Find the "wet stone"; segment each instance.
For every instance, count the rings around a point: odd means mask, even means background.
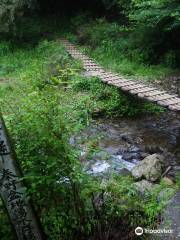
[[[142,195],[149,194],[152,190],[153,188],[159,186],[156,184],[154,184],[146,180],[141,180],[141,181],[134,183],[134,185],[137,191]]]
[[[162,174],[162,170],[164,165],[164,157],[161,155],[155,154],[147,156],[144,160],[143,160],[136,165],[132,170],[132,174],[135,179],[140,179],[144,178],[150,181],[154,181],[159,180]]]
[[[175,190],[172,188],[168,187],[160,191],[160,193],[158,195],[157,200],[158,202],[162,201],[166,202],[170,201],[170,197],[171,199],[172,197],[175,193]]]
[[[119,171],[119,175],[124,176],[132,176],[131,171],[127,170],[129,169],[123,168]]]
[[[135,166],[150,154],[163,154],[165,169],[169,166],[172,166],[173,170],[169,173],[171,177],[179,171],[178,165],[180,162],[180,139],[179,135],[180,123],[180,117],[176,115],[166,113],[157,117],[155,116],[149,116],[136,119],[124,119],[124,118],[115,120],[103,119],[94,120],[93,123],[80,133],[70,139],[70,143],[81,152],[82,152],[80,158],[83,159],[82,163],[85,171],[90,171],[93,175],[92,166],[97,163],[96,168],[98,167],[102,170],[104,166],[104,173],[103,171],[99,173],[102,177],[108,173],[115,173],[120,174],[123,168],[131,171],[133,166]],[[89,150],[89,141],[97,139],[97,146],[100,153],[95,153],[89,160],[89,154],[87,154]],[[105,162],[111,166],[107,168]],[[101,167],[101,165],[99,161],[103,162]],[[88,155],[88,158],[85,156]]]

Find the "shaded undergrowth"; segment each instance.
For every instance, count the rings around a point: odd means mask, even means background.
[[[139,114],[158,113],[162,110],[155,106],[132,99],[113,87],[102,84],[97,78],[86,78],[83,74],[81,63],[73,60],[58,41],[53,39],[55,34],[42,37],[41,32],[45,33],[44,26],[33,24],[34,37],[38,34],[34,45],[25,40],[22,46],[18,45],[12,41],[1,41],[0,46],[0,76],[4,82],[0,87],[0,104],[8,128],[12,137],[18,160],[22,168],[28,189],[27,193],[32,199],[38,216],[48,239],[57,240],[64,239],[135,239],[134,230],[138,223],[144,226],[150,225],[154,226],[157,222],[158,216],[164,206],[165,202],[157,203],[157,196],[163,186],[150,193],[143,199],[133,187],[133,178],[114,176],[104,185],[98,180],[90,177],[84,173],[80,164],[78,153],[69,143],[70,136],[89,125],[93,117],[104,116],[114,117],[133,116]],[[0,211],[0,217],[4,223],[0,230],[1,239],[10,240],[10,228],[7,224],[7,220]],[[56,32],[55,37],[61,34]]]

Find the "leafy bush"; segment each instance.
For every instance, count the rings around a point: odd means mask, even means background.
[[[180,45],[178,40],[180,36],[179,5],[177,0],[169,1],[171,0],[155,1],[141,1],[137,0],[125,1],[121,0],[113,1],[103,1],[106,7],[112,11],[115,16],[111,17],[111,22],[109,23],[104,19],[108,19],[108,12],[103,19],[98,19],[94,21],[90,21],[88,16],[85,21],[83,16],[79,16],[79,26],[75,26],[78,30],[79,41],[84,44],[89,44],[95,48],[103,45],[106,51],[109,46],[111,46],[111,51],[122,54],[122,53],[129,59],[134,62],[139,62],[143,64],[152,65],[167,63],[167,55],[169,52],[173,52],[174,56],[169,65],[170,67],[174,68],[178,67],[180,63],[179,58]],[[119,11],[119,17],[116,16],[116,11]],[[85,22],[89,22],[89,24],[83,24]],[[124,21],[124,16],[126,20]]]
[[[10,52],[12,47],[11,46],[10,42],[3,41],[1,42],[0,43],[0,56],[2,56],[6,55]]]
[[[90,78],[92,79],[84,78],[78,78],[72,82],[72,86],[75,91],[85,92],[89,95],[90,99],[87,101],[91,102],[88,105],[88,111],[91,117],[94,113],[103,116],[113,117],[126,116],[134,116],[140,114],[149,112],[153,112],[157,113],[162,111],[162,109],[161,108],[150,103],[144,103],[135,99],[132,97],[126,95],[118,89],[112,86],[109,86],[104,84],[97,78]]]
[[[17,114],[9,119],[10,123],[9,126],[16,148],[16,152],[26,178],[24,178],[29,186],[28,194],[31,195],[39,216],[41,219],[45,232],[48,236],[48,239],[59,239],[59,235],[64,239],[71,239],[71,234],[73,235],[80,231],[80,217],[77,211],[81,211],[80,206],[76,199],[79,198],[79,188],[76,186],[81,178],[81,171],[75,154],[69,149],[68,142],[68,132],[63,121],[63,116],[57,94],[54,90],[48,87],[41,92],[35,91],[28,94],[25,98],[18,101],[18,116]],[[82,225],[86,228],[85,224]]]
[[[0,236],[2,240],[12,240],[16,239],[14,238],[12,232],[13,234],[13,231],[9,223],[9,221],[6,210],[5,209],[2,202],[1,201],[0,199],[0,217],[1,225],[0,232]]]
[[[42,42],[37,48],[32,51],[32,55],[25,51],[23,56],[28,58],[28,70],[19,65],[19,72],[21,75],[12,90],[6,88],[2,91],[1,100],[1,106],[5,114],[6,122],[11,133],[14,142],[17,155],[24,174],[27,185],[29,186],[27,194],[32,197],[38,215],[42,222],[43,228],[49,239],[70,239],[80,233],[88,232],[86,224],[82,222],[81,217],[83,209],[80,197],[81,186],[77,187],[83,179],[83,175],[78,161],[76,152],[70,149],[68,142],[69,136],[69,131],[64,121],[64,110],[60,100],[60,93],[55,84],[51,84],[46,80],[55,72],[44,72],[42,66],[49,66],[48,57],[53,56],[59,49],[59,57],[56,57],[57,73],[59,73],[59,66],[65,71],[67,66],[71,66],[72,60],[68,58],[63,48],[55,43],[46,42]],[[8,91],[12,92],[7,100],[4,99]],[[17,51],[19,54],[19,48],[12,56],[16,58]],[[71,76],[71,72],[67,71],[67,75]],[[17,62],[23,59],[16,59]]]
[[[154,0],[147,1],[133,0],[134,5],[134,9],[132,9],[132,14],[130,15],[134,21],[135,20],[139,25],[139,23],[144,24],[146,21],[146,25],[150,27],[154,27],[161,26],[163,31],[169,31],[175,29],[175,28],[180,27],[180,9],[179,2],[176,0],[160,0],[152,1]]]
[[[155,61],[155,58],[160,61],[165,55],[165,63],[166,61],[166,54],[170,51],[174,51],[175,58],[171,64],[172,66],[176,67],[179,63],[178,53],[180,46],[178,39],[180,35],[180,8],[178,0],[169,1],[171,0],[145,1],[133,0],[134,6],[131,12],[130,17],[134,22],[136,26],[140,26],[141,31],[143,31],[145,40],[143,46],[149,47],[151,52],[149,55],[149,60]],[[156,57],[150,58],[154,55]]]
[[[95,21],[91,21],[87,23],[82,25],[78,28],[77,33],[76,41],[78,41],[85,46],[84,51],[98,61],[105,67],[110,69],[121,74],[128,75],[138,76],[150,79],[157,78],[173,73],[171,66],[174,66],[176,60],[173,60],[173,63],[167,66],[167,64],[155,65],[159,62],[165,62],[162,56],[158,56],[158,52],[154,54],[154,47],[155,47],[153,39],[150,41],[152,37],[151,33],[147,33],[145,34],[144,30],[138,31],[134,31],[134,29],[129,27],[119,25],[118,23],[111,23],[104,19],[99,19]],[[154,65],[150,65],[151,62]]]

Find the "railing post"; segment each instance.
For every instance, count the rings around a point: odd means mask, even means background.
[[[25,192],[25,188],[24,184],[21,179],[22,177],[20,169],[18,166],[15,153],[11,144],[5,124],[1,115],[0,116],[0,195],[7,210],[8,214],[12,224],[15,230],[18,240],[42,240],[43,238],[38,221],[33,210],[32,206],[29,201],[26,197]]]

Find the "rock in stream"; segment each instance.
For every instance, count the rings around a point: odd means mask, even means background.
[[[180,116],[172,113],[170,114],[165,113],[158,116],[145,116],[138,119],[122,119],[114,120],[102,119],[94,120],[94,122],[77,136],[73,136],[70,141],[72,145],[79,149],[81,153],[80,159],[84,168],[89,174],[97,176],[98,175],[102,176],[108,173],[110,174],[114,172],[118,174],[122,173],[122,169],[126,169],[130,171],[146,157],[150,155],[157,154],[162,156],[164,169],[169,167],[172,169],[168,173],[172,179],[176,173],[180,171]],[[91,148],[98,149],[92,154],[90,154],[90,146],[93,141],[97,143]],[[158,170],[162,173],[162,169]],[[153,180],[150,176],[149,180]]]

